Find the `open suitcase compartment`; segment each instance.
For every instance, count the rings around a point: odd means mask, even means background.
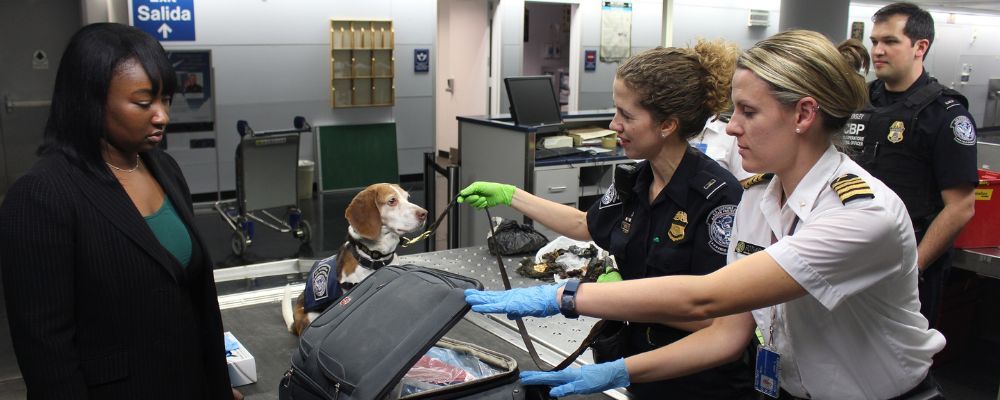
[[[463,291],[470,288],[481,289],[482,285],[476,280],[448,272],[411,265],[383,267],[356,286],[311,323],[300,339],[298,351],[293,353],[289,369],[279,387],[279,399],[301,399],[375,400],[400,398],[399,381],[436,343],[442,348],[463,349],[500,372],[494,375],[401,397],[405,399],[443,399],[464,398],[487,399],[546,399],[548,388],[522,387],[519,381],[517,363],[511,357],[471,344],[442,338],[470,309],[464,299]]]

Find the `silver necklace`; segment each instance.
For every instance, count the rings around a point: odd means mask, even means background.
[[[134,167],[128,169],[124,169],[116,166],[106,161],[105,162],[109,167],[115,170],[127,173],[131,173],[134,172],[138,169],[141,164],[140,159],[140,157],[137,153],[136,158],[136,163]]]

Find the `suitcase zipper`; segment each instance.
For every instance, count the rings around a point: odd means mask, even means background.
[[[301,380],[306,383],[307,389],[312,389],[308,391],[315,393],[318,390],[321,397],[328,399],[337,400],[341,391],[341,385],[338,381],[334,383],[334,392],[332,397],[319,388],[317,384],[305,374],[299,374]],[[295,368],[291,368],[286,371],[282,380],[282,386],[285,388],[289,388],[291,380],[295,372]]]
[[[288,388],[290,384],[291,377],[293,374],[294,369],[290,369],[285,372],[282,382],[282,386],[285,388]]]

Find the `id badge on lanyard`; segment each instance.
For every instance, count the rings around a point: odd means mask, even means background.
[[[756,354],[754,386],[757,391],[775,399],[779,397],[780,393],[780,361],[781,355],[774,350],[773,344],[774,332],[778,314],[776,305],[771,307],[772,312],[767,340],[766,344],[762,344],[758,346]],[[800,219],[796,216],[792,223],[787,236],[791,236],[794,232]],[[772,233],[772,244],[778,240]]]
[[[758,346],[756,356],[754,386],[757,391],[766,395],[772,398],[778,398],[780,393],[780,354],[774,351],[770,345],[770,336],[767,345],[762,344]],[[772,326],[774,322],[772,319]]]

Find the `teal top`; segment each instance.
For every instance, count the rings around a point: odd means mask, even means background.
[[[186,227],[178,215],[170,200],[165,196],[164,201],[160,209],[153,214],[145,217],[146,222],[158,240],[168,251],[172,255],[178,260],[183,267],[187,267],[190,262],[192,254],[192,244],[190,236]]]

